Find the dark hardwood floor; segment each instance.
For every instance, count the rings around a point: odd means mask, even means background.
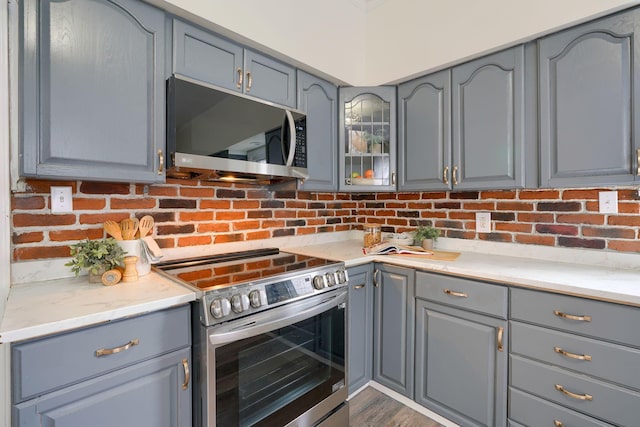
[[[367,387],[355,396],[349,401],[350,423],[350,427],[442,427],[440,424],[402,404],[371,387]]]

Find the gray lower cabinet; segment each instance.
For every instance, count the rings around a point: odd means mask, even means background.
[[[373,280],[374,284],[374,357],[373,380],[409,398],[413,398],[414,331],[414,311],[415,273],[414,269],[382,264],[375,264]]]
[[[296,72],[295,68],[242,46],[195,26],[179,20],[173,20],[173,72],[191,78],[232,91],[248,95],[279,104],[296,108]]]
[[[508,341],[507,312],[508,292],[507,287],[460,278],[418,271],[416,275],[416,294],[415,401],[457,423],[464,426],[505,426],[507,421],[507,345]]]
[[[640,334],[637,329],[621,326],[637,324],[640,319],[640,309],[632,307],[574,297],[521,289],[511,289],[510,391],[509,418],[524,425],[549,425],[545,420],[554,425],[579,426],[638,425],[638,408],[640,403]]]
[[[632,183],[638,180],[638,166],[637,151],[639,147],[637,124],[640,120],[640,109],[636,107],[640,98],[640,51],[636,48],[640,42],[640,10],[633,10],[608,17],[539,39],[540,141],[541,185],[545,187],[561,187]]]
[[[429,190],[505,188],[519,188],[525,186],[525,46],[521,45],[400,85],[398,90],[399,118],[399,188],[403,190]],[[532,61],[528,61],[526,66],[534,69]]]
[[[137,0],[84,0],[50,1],[26,0],[20,3],[20,84],[21,122],[20,175],[54,178],[142,182],[164,181],[163,159],[165,141],[165,12]]]
[[[108,427],[116,426],[129,427],[191,427],[191,384],[190,377],[191,355],[190,312],[188,305],[89,328],[18,343],[12,346],[12,427],[83,427],[87,426]]]
[[[347,367],[348,379],[348,390],[350,395],[372,380],[373,348],[373,299],[374,295],[373,280],[373,264],[370,263],[362,266],[352,267],[347,270],[349,277],[348,318],[347,338],[348,342],[348,363]]]
[[[326,81],[299,70],[297,75],[298,93],[298,108],[307,114],[306,124],[307,166],[309,177],[300,185],[301,189],[311,191],[337,191],[338,187],[337,156],[338,143],[337,139],[338,97],[338,90],[336,86]]]

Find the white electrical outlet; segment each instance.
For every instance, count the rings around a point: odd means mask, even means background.
[[[69,213],[73,211],[72,192],[72,187],[66,186],[51,186],[51,213]]]
[[[476,232],[481,233],[491,233],[491,212],[476,212]]]
[[[618,213],[618,195],[617,191],[603,191],[599,193],[599,213]]]

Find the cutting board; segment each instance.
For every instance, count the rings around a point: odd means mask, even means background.
[[[442,261],[454,261],[460,256],[460,252],[452,252],[446,251],[432,250],[430,254],[423,254],[425,255],[419,254],[391,254],[394,256],[399,256],[416,258],[427,259]]]

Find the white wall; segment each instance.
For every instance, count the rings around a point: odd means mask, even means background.
[[[484,52],[493,51],[517,41],[530,39],[539,34],[579,21],[640,2],[627,0],[352,0],[281,0],[275,1],[253,0],[149,0],[180,13],[190,12],[225,29],[259,43],[306,66],[309,71],[320,71],[334,81],[363,86],[395,82],[452,64]]]

